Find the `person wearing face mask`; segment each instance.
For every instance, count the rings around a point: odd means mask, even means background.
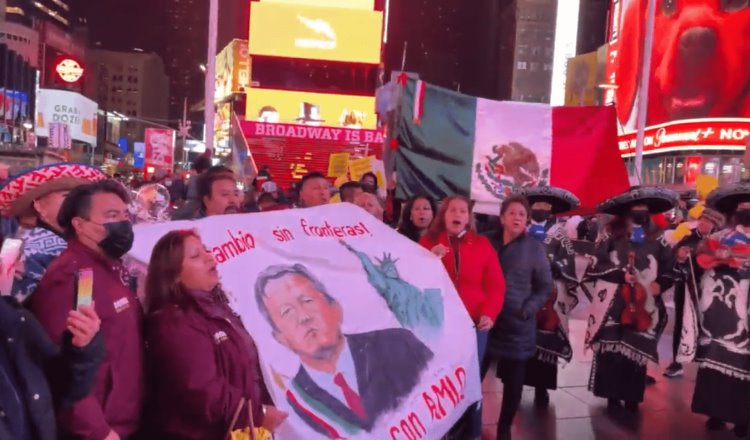
[[[470,201],[462,196],[451,196],[443,201],[429,230],[420,240],[420,244],[441,259],[476,327],[477,335],[478,358],[480,365],[483,361],[489,332],[503,307],[505,291],[505,279],[497,256],[487,238],[477,234],[474,230]],[[481,437],[481,402],[472,406],[451,431],[450,438],[467,439],[477,439]]]
[[[675,323],[673,333],[673,343],[672,347],[673,361],[664,372],[664,376],[674,378],[683,375],[683,367],[677,360],[683,329],[683,317],[686,298],[686,293],[690,292],[691,297],[697,297],[698,281],[702,279],[703,271],[697,262],[696,252],[711,235],[715,231],[719,230],[724,226],[725,218],[721,213],[711,208],[704,208],[695,227],[690,233],[675,245],[676,254],[674,296],[675,310]]]
[[[695,349],[692,353],[698,368],[691,408],[693,412],[709,416],[706,424],[707,430],[722,430],[726,422],[734,424],[733,433],[740,438],[747,438],[750,413],[750,355],[746,349],[750,344],[748,305],[750,285],[750,253],[746,250],[750,242],[750,181],[716,188],[706,199],[707,206],[720,212],[733,221],[728,227],[714,234],[698,250],[697,264],[705,272],[700,280],[699,293],[694,307],[698,315],[698,329],[693,329],[692,338],[683,337],[683,344],[692,342]]]
[[[557,366],[560,360],[570,362],[572,358],[572,349],[567,332],[567,316],[578,303],[577,297],[578,281],[575,262],[576,255],[563,223],[548,221],[552,215],[560,215],[577,208],[580,203],[577,197],[568,191],[561,188],[542,186],[520,190],[519,195],[526,197],[531,206],[532,217],[528,235],[543,242],[552,268],[554,288],[541,312],[537,316],[536,355],[527,362],[524,385],[535,387],[535,406],[544,408],[549,405],[549,390],[555,390],[557,386]]]
[[[547,200],[539,198],[541,199],[528,200],[531,205],[529,228],[529,234],[540,241],[544,242],[550,229],[557,223],[553,217],[552,204]],[[549,187],[541,187],[544,188],[551,188]]]
[[[62,235],[62,229],[57,220],[60,208],[69,191],[81,185],[101,180],[107,177],[101,170],[86,165],[69,163],[59,163],[34,169],[13,178],[0,191],[0,200],[3,200],[3,208],[7,207],[11,215],[18,217],[28,217],[34,219],[35,226],[23,235],[23,265],[24,269],[14,281],[11,294],[21,303],[25,303],[34,291],[50,263],[68,246]]]
[[[658,363],[657,343],[666,325],[666,311],[661,294],[674,284],[674,252],[664,239],[662,231],[652,224],[650,215],[666,212],[674,207],[678,198],[676,193],[668,189],[635,187],[625,193],[614,197],[599,205],[598,211],[616,216],[606,237],[598,245],[587,275],[596,281],[594,289],[597,294],[591,306],[585,345],[595,352],[588,389],[596,396],[608,399],[608,411],[618,411],[623,401],[628,412],[637,412],[647,383],[646,364],[650,362]]]
[[[31,299],[30,308],[53,341],[60,341],[66,328],[66,319],[70,310],[76,307],[79,287],[78,278],[90,272],[93,286],[91,290],[96,312],[101,319],[101,329],[104,336],[105,358],[100,367],[94,389],[88,396],[58,414],[60,439],[118,440],[126,439],[136,433],[138,427],[144,390],[143,385],[143,343],[141,330],[142,308],[132,287],[132,281],[121,260],[133,244],[134,234],[128,211],[128,193],[122,185],[112,180],[103,181],[77,187],[69,193],[60,210],[58,221],[68,242],[67,249],[51,264]],[[65,379],[52,370],[49,381],[55,386]]]
[[[482,367],[482,378],[489,371],[491,362],[497,362],[496,376],[503,381],[503,396],[496,437],[500,440],[509,440],[511,436],[511,426],[521,401],[527,363],[537,354],[537,323],[536,316],[549,296],[553,286],[552,273],[544,245],[528,233],[527,229],[530,207],[525,197],[515,194],[506,198],[501,205],[500,216],[500,227],[497,231],[489,233],[490,240],[495,252],[499,258],[506,277],[506,290],[504,307],[490,333],[486,357]]]
[[[418,242],[432,222],[436,208],[435,203],[430,199],[424,196],[415,196],[407,201],[402,212],[401,220],[397,230],[400,233],[413,241]]]
[[[148,317],[146,321],[147,358],[153,411],[149,411],[150,438],[190,440],[221,439],[230,428],[243,429],[250,425],[250,412],[256,427],[263,427],[272,432],[287,418],[287,413],[274,407],[263,380],[256,345],[241,320],[230,308],[227,297],[221,287],[216,262],[195,231],[173,231],[163,236],[154,247],[149,265],[150,270],[146,283],[146,299],[148,306]],[[233,415],[243,399],[250,401],[250,411],[244,409],[232,428]],[[218,343],[215,337],[219,333],[226,338]]]

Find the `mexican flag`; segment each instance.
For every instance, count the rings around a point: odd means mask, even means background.
[[[453,194],[466,195],[476,202],[475,212],[497,215],[501,201],[517,187],[541,185],[557,186],[573,192],[581,201],[580,213],[592,213],[598,203],[629,189],[629,182],[626,169],[618,150],[615,107],[553,107],[541,104],[488,100],[464,95],[419,81],[409,80],[403,87],[395,156],[398,198],[407,198],[414,195],[426,195],[438,200]]]

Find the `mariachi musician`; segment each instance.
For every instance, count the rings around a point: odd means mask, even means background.
[[[658,362],[657,342],[666,324],[666,310],[660,294],[673,285],[674,253],[664,239],[662,232],[652,221],[650,216],[668,211],[677,204],[678,195],[669,189],[635,187],[624,193],[614,197],[598,205],[601,212],[616,216],[610,227],[609,235],[599,244],[588,275],[596,279],[584,344],[595,352],[588,389],[596,396],[608,399],[608,410],[616,411],[624,401],[627,411],[636,412],[643,399],[646,382],[646,366],[648,361]]]
[[[747,436],[750,407],[750,321],[748,315],[748,291],[750,287],[750,183],[746,182],[716,188],[707,199],[707,205],[720,212],[730,219],[729,227],[713,235],[698,252],[697,263],[705,271],[700,281],[700,294],[696,305],[700,326],[693,341],[697,341],[694,359],[699,366],[692,404],[693,412],[709,416],[706,427],[710,430],[723,429],[725,422],[733,422],[735,435],[743,438]],[[683,337],[685,343],[690,342],[691,338]]]
[[[697,263],[697,251],[712,234],[723,227],[725,220],[723,215],[718,211],[704,206],[694,227],[675,245],[676,253],[674,296],[675,312],[675,321],[673,333],[672,349],[673,361],[664,372],[664,376],[674,378],[683,375],[683,368],[678,358],[685,356],[691,356],[689,347],[694,345],[687,346],[680,350],[683,330],[683,326],[688,328],[697,326],[697,315],[693,306],[699,295],[698,287],[703,271]]]
[[[529,235],[543,241],[551,264],[554,283],[553,291],[545,304],[537,315],[537,355],[527,362],[524,385],[535,387],[535,406],[546,407],[549,403],[549,390],[557,390],[558,359],[568,362],[572,359],[572,350],[568,335],[567,317],[569,313],[578,303],[576,294],[577,280],[575,269],[575,252],[563,223],[557,223],[551,219],[555,216],[568,212],[578,207],[580,203],[577,197],[566,189],[544,186],[522,189],[519,194],[526,197],[531,207],[531,215],[532,221],[529,227]]]

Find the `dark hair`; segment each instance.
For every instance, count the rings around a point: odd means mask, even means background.
[[[236,182],[233,174],[230,174],[223,171],[213,171],[210,169],[206,172],[198,177],[197,187],[199,198],[202,203],[204,197],[212,197],[213,184],[218,181],[225,180]]]
[[[97,194],[108,193],[116,195],[126,204],[130,203],[130,198],[128,192],[123,185],[114,180],[109,179],[76,187],[66,197],[59,211],[57,220],[63,231],[66,238],[71,238],[75,236],[75,230],[72,223],[73,219],[77,217],[89,219],[91,208],[91,201],[93,196]]]
[[[475,231],[474,218],[472,214],[473,206],[473,202],[467,197],[460,195],[454,195],[445,198],[441,203],[435,215],[432,223],[427,231],[427,235],[434,240],[438,238],[442,233],[446,231],[445,216],[451,202],[458,200],[465,202],[467,204],[469,211],[469,222],[467,225],[467,231]]]
[[[266,202],[276,203],[276,200],[271,193],[261,193],[257,200],[257,205],[259,205]]]
[[[358,182],[348,181],[340,186],[339,191],[340,197],[343,202],[345,197],[344,194],[347,193],[351,192],[354,190],[359,189],[363,189],[362,185]]]
[[[149,314],[170,305],[176,305],[184,308],[190,303],[189,298],[177,280],[182,270],[184,255],[184,244],[188,237],[200,238],[193,230],[176,230],[168,233],[159,239],[152,251],[146,279],[145,292]]]
[[[365,172],[360,179],[360,183],[364,181],[365,178],[370,177],[374,180],[375,184],[374,183],[374,188],[371,189],[377,192],[378,186],[378,181],[377,176],[375,173],[371,172]]]
[[[268,112],[276,112],[278,113],[277,109],[274,107],[269,105],[265,105],[267,106],[264,106],[259,110],[258,117],[262,116],[263,113]]]
[[[530,205],[528,201],[525,197],[518,195],[513,195],[508,197],[503,201],[501,205],[500,216],[504,215],[508,210],[512,204],[519,204],[523,206],[526,211],[528,217],[531,210]]]
[[[211,161],[209,157],[202,155],[196,159],[192,166],[195,171],[200,174],[207,170],[211,167]]]
[[[256,303],[261,314],[271,326],[274,330],[278,330],[265,303],[266,294],[265,290],[269,282],[291,275],[298,275],[303,277],[310,281],[315,289],[321,293],[326,301],[330,304],[337,303],[336,299],[331,296],[327,291],[324,285],[302,264],[296,264],[292,265],[277,265],[269,266],[258,275],[254,288]]]
[[[327,180],[326,176],[320,172],[315,171],[307,173],[304,177],[303,175],[302,179],[297,183],[297,193],[303,190],[305,184],[309,181],[315,179],[322,179]]]
[[[427,196],[417,195],[407,200],[402,211],[400,221],[397,230],[398,232],[414,241],[419,241],[421,232],[414,224],[411,218],[411,212],[417,200],[423,199],[429,203],[433,213],[433,220],[434,220],[437,209],[435,202]]]

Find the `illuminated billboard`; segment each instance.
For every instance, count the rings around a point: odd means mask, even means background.
[[[328,8],[281,3],[253,2],[251,6],[249,48],[250,54],[255,55],[374,64],[380,63],[382,24],[382,12],[356,9]]]
[[[370,97],[314,93],[252,88],[247,90],[246,120],[252,121],[300,124],[315,126],[337,126],[351,128],[375,128],[377,123],[375,112],[375,97]]]
[[[602,105],[601,89],[599,87],[603,80],[604,60],[606,56],[606,47],[603,46],[600,50],[580,55],[569,59],[566,67],[565,98],[564,105],[572,106]]]
[[[216,56],[216,70],[215,99],[219,101],[233,94],[243,92],[245,88],[249,86],[250,62],[246,40],[234,39]]]
[[[374,6],[374,0],[262,0],[262,2],[269,3],[299,4],[322,7],[332,7],[356,9],[363,9],[372,10]]]
[[[737,2],[710,0],[657,1],[653,41],[651,52],[652,57],[647,115],[647,125],[651,126],[678,121],[708,118],[750,118],[750,39],[746,36],[750,25],[750,10],[745,2]],[[646,6],[648,2],[639,0],[613,0],[605,85],[605,102],[616,102],[620,121],[626,131],[635,129],[637,97],[641,83],[640,75],[644,52]]]

